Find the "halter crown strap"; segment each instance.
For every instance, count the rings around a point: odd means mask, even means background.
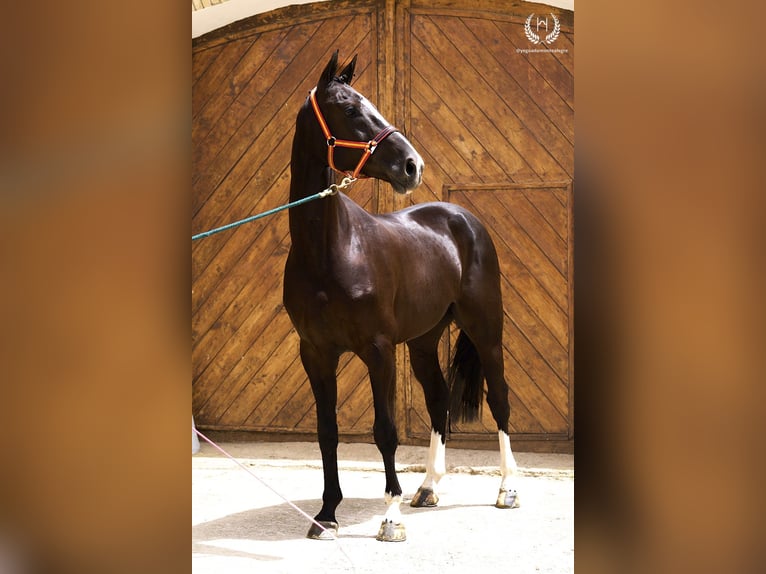
[[[351,178],[366,177],[358,175],[366,162],[375,150],[377,145],[393,133],[399,131],[396,127],[389,125],[382,130],[371,140],[367,142],[344,140],[333,137],[319,107],[316,97],[316,87],[310,91],[310,101],[316,117],[327,143],[328,149],[328,163],[331,168],[337,172],[353,177]],[[353,172],[340,170],[334,165],[334,149],[336,146],[341,147],[364,150],[364,152]]]

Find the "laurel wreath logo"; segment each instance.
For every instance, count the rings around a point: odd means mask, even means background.
[[[531,21],[535,13],[529,15],[525,22],[525,26],[524,27],[526,36],[531,43],[536,45],[542,42],[542,43],[550,45],[560,36],[560,21],[555,15],[551,13],[554,23],[554,27],[552,31],[546,35],[544,40],[541,40],[540,36],[533,31],[531,27]]]

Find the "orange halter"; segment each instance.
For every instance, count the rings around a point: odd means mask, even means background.
[[[328,162],[330,167],[337,172],[347,175],[355,179],[361,177],[359,173],[369,158],[374,152],[378,144],[394,132],[399,131],[396,127],[389,125],[379,132],[372,140],[365,142],[342,140],[336,138],[332,136],[328,126],[322,114],[316,99],[316,87],[310,91],[310,100],[318,122],[326,139],[328,150]],[[340,170],[335,166],[333,158],[334,150],[336,146],[348,148],[364,150],[362,157],[353,172]]]

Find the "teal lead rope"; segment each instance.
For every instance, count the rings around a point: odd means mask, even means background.
[[[333,184],[324,190],[315,194],[250,217],[210,230],[192,236],[192,241],[215,234],[276,213],[311,201],[336,194],[339,190],[347,188],[357,180],[353,178],[345,177],[340,184]]]

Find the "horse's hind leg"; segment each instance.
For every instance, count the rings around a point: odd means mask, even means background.
[[[411,365],[415,376],[423,388],[426,405],[431,419],[431,433],[426,475],[424,481],[411,501],[412,507],[429,507],[436,506],[439,499],[436,490],[437,484],[446,472],[445,458],[447,413],[449,402],[449,391],[438,360],[438,342],[450,318],[445,316],[445,320],[423,336],[408,342]]]
[[[373,428],[374,439],[383,459],[386,480],[385,497],[388,508],[376,539],[383,541],[402,541],[406,539],[405,529],[402,523],[400,509],[402,490],[396,474],[395,465],[395,454],[398,444],[397,432],[393,417],[395,382],[395,349],[393,343],[385,336],[377,336],[370,344],[363,349],[358,354],[368,368],[372,387],[375,417]]]
[[[455,308],[455,317],[459,327],[466,333],[479,357],[487,386],[487,402],[498,428],[498,437],[500,449],[500,469],[502,478],[495,506],[499,508],[517,508],[519,504],[516,490],[511,488],[510,484],[517,471],[517,465],[512,452],[509,437],[509,428],[510,406],[508,396],[508,387],[504,375],[502,336],[502,322],[503,312],[499,292],[492,289],[491,294],[475,298],[467,303],[465,299]]]
[[[315,518],[322,528],[313,523],[306,537],[314,539],[332,539],[336,537],[338,528],[335,512],[343,497],[339,483],[337,457],[338,433],[336,412],[337,394],[337,384],[336,373],[339,355],[329,352],[322,352],[307,341],[301,340],[300,353],[304,368],[308,376],[316,402],[318,439],[323,463],[324,485],[322,508]]]
[[[517,471],[517,465],[511,449],[509,434],[509,428],[510,406],[508,398],[508,388],[504,375],[502,347],[500,341],[483,352],[479,350],[480,358],[487,382],[487,402],[498,427],[498,436],[500,452],[500,469],[502,477],[497,500],[495,505],[499,508],[517,508],[519,504],[517,493],[510,485],[513,477]]]

